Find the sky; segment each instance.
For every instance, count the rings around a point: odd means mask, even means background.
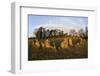
[[[50,16],[45,15],[47,16],[43,15],[29,15],[28,18],[28,34],[29,32],[28,37],[35,37],[34,33],[32,33],[36,30],[34,29],[37,29],[42,26],[43,27],[47,29],[60,29],[64,31],[65,34],[67,32],[68,33],[70,29],[75,29],[77,31],[82,28],[82,29],[86,29],[85,28],[88,24],[88,17],[74,16],[52,16],[48,15]]]

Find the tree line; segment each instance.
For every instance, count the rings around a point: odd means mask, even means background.
[[[49,30],[51,29],[47,29],[45,28],[41,27],[39,28],[34,32],[33,33],[35,34],[36,38],[41,39],[50,38],[51,37],[55,37],[68,36],[76,36],[88,38],[88,29],[89,28],[85,27],[85,31],[82,29],[80,29],[77,33],[75,29],[71,29],[69,33],[68,35],[68,33],[64,33],[64,31],[59,29],[53,29]]]

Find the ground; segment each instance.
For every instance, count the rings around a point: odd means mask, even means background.
[[[54,37],[56,38],[48,38],[49,41],[51,46],[55,46],[55,48],[47,48],[39,46],[40,47],[34,47],[34,45],[32,45],[32,42],[37,39],[32,38],[28,38],[28,59],[29,61],[34,60],[45,60],[60,59],[75,59],[79,58],[77,59],[82,58],[88,58],[88,40],[87,39],[83,39],[86,41],[81,42],[83,43],[78,45],[76,44],[78,40],[77,36],[76,38],[75,36],[73,39],[71,38],[73,37],[62,37],[58,38]],[[70,46],[67,48],[60,48],[61,41],[62,43],[64,39],[65,38],[70,38],[73,40],[73,45],[74,46]],[[46,40],[48,39],[38,39],[39,44],[41,42],[47,41]]]

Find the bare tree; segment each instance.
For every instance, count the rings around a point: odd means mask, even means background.
[[[88,37],[88,27],[85,27],[85,35],[87,39]]]
[[[82,38],[84,35],[84,30],[81,28],[79,31],[79,34]]]
[[[76,30],[75,29],[71,29],[70,32],[70,33],[72,36],[76,34]]]

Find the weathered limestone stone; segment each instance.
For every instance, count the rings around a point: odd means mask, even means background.
[[[84,43],[84,41],[81,37],[80,39],[80,45],[83,45]]]
[[[50,42],[47,38],[44,42],[44,47],[47,48],[53,48],[50,44]]]
[[[37,39],[34,41],[32,41],[32,46],[35,48],[39,48],[40,46],[40,44],[38,40]]]
[[[73,46],[72,38],[69,38],[68,42],[69,44],[69,46]]]
[[[41,47],[44,48],[45,46],[43,42],[41,42]]]
[[[68,39],[67,38],[63,38],[65,39],[61,42],[60,47],[63,48],[68,48]]]

